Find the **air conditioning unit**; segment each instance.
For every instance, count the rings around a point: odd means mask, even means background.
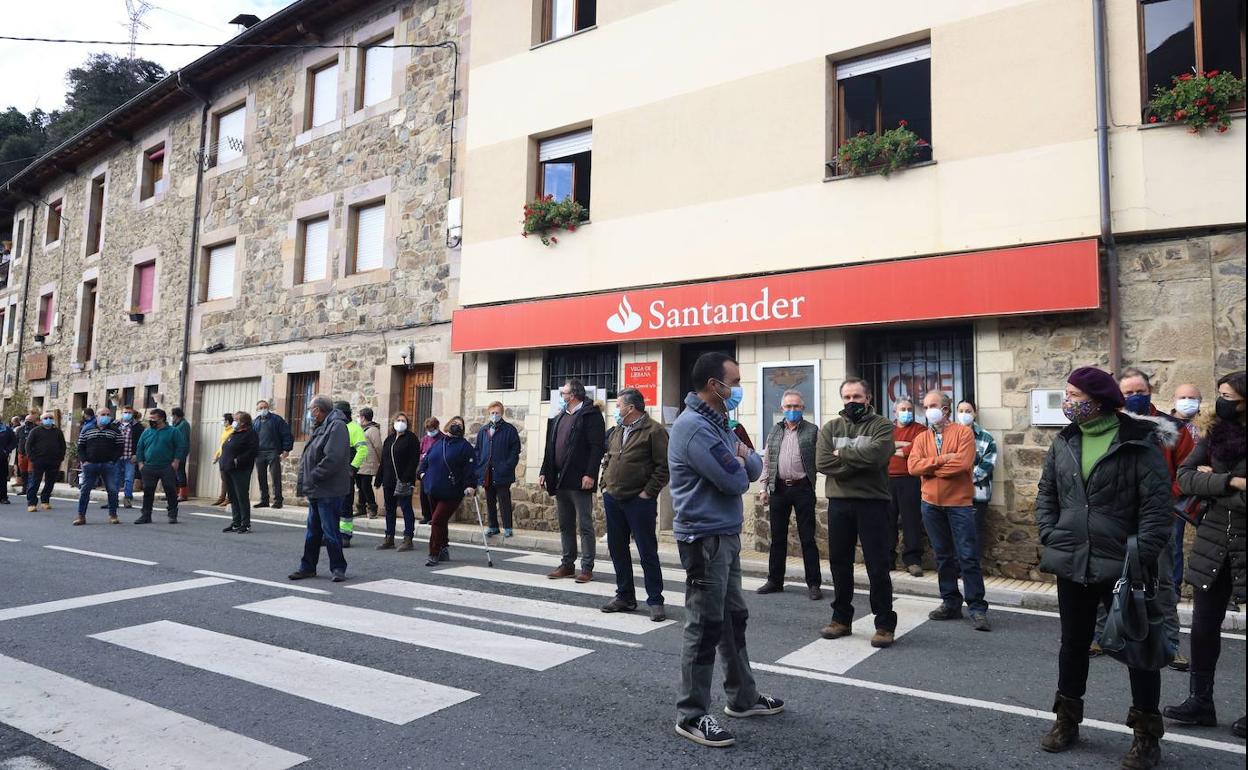
[[[1064,390],[1058,389],[1035,389],[1030,392],[1030,425],[1037,427],[1064,427],[1070,422],[1063,413],[1062,407],[1065,396]]]

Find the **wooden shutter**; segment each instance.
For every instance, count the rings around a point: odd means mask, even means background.
[[[208,256],[207,283],[205,301],[227,298],[232,295],[234,280],[235,252],[235,243],[229,243],[211,248]]]
[[[329,220],[325,218],[306,222],[304,226],[302,282],[307,283],[323,280],[327,277]]]
[[[312,77],[312,93],[311,118],[310,127],[316,127],[329,123],[338,117],[338,65],[334,64],[316,71]]]
[[[233,110],[219,115],[217,123],[216,146],[216,164],[222,164],[227,163],[241,157],[244,138],[246,110],[245,106],[241,106]]]
[[[393,49],[377,46],[393,45],[394,41],[393,36],[378,41],[364,49],[363,86],[362,107],[369,107],[392,97],[393,66]]]
[[[150,313],[153,307],[155,275],[156,269],[154,262],[137,266],[137,299],[135,305],[140,313]]]
[[[360,208],[356,211],[356,226],[354,272],[359,273],[381,268],[383,264],[383,251],[385,216],[385,201]]]

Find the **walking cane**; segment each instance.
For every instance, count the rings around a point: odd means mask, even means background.
[[[472,497],[482,535],[488,566],[493,567],[492,555],[488,546],[488,537],[486,533],[480,510],[479,502],[475,494]]]

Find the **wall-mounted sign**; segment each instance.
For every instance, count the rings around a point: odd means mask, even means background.
[[[47,379],[50,372],[50,354],[41,352],[27,354],[23,360],[23,368],[26,373],[28,381],[34,381]]]
[[[624,364],[624,374],[623,383],[625,388],[635,388],[641,393],[647,406],[656,406],[658,402],[657,390],[658,382],[658,362],[635,362]]]

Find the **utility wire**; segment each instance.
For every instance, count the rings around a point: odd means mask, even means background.
[[[345,49],[360,48],[359,44],[284,44],[212,43],[160,42],[136,42],[134,46],[157,47],[224,48],[249,49]],[[31,42],[65,44],[131,46],[131,41],[120,41],[48,38],[0,35],[0,40],[20,42]],[[380,44],[366,46],[370,48],[384,48],[397,49],[412,48],[416,49],[450,47],[450,41],[432,44]]]

